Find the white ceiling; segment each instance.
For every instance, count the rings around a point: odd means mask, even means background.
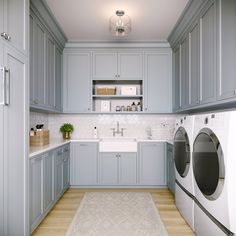
[[[69,41],[94,42],[114,41],[118,39],[109,33],[109,18],[114,15],[116,10],[120,9],[124,10],[127,15],[131,17],[132,25],[132,31],[128,36],[121,40],[129,41],[148,42],[165,41],[169,35],[174,26],[186,5],[189,0],[45,0],[55,17],[65,33]]]

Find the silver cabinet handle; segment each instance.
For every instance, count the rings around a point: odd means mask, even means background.
[[[5,40],[7,36],[7,33],[3,32],[1,34],[1,38],[2,36]]]
[[[10,103],[10,70],[6,69],[6,67],[1,67],[3,68],[0,68],[1,71],[2,69],[3,85],[3,95],[2,102],[0,104],[3,105],[8,106]],[[5,75],[8,74],[8,76]]]
[[[9,68],[8,71],[6,68],[5,72],[5,76],[6,74],[8,75],[4,77],[6,78],[5,89],[5,104],[6,106],[10,105],[10,72]]]
[[[7,33],[3,32],[1,33],[1,37],[2,37],[6,40],[10,41],[11,39],[11,38]]]

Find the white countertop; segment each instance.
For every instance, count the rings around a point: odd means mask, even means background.
[[[71,142],[98,142],[101,140],[99,139],[88,139],[90,138],[85,139],[79,138],[81,139],[73,139],[69,140],[59,139],[51,139],[49,144],[47,145],[42,146],[38,147],[32,147],[32,145],[29,149],[29,156],[30,158],[43,153],[51,150],[66,144],[68,144]],[[151,139],[137,139],[137,142],[166,142],[172,144],[173,144],[173,141],[169,140]]]

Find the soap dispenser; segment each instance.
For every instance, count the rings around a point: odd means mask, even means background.
[[[93,133],[94,139],[97,139],[98,137],[97,127],[94,127]]]

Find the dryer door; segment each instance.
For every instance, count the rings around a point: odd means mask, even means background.
[[[194,142],[193,149],[193,170],[195,179],[198,186],[201,191],[206,198],[210,200],[216,200],[220,195],[223,189],[225,176],[225,172],[224,157],[221,145],[217,137],[212,130],[207,128],[203,128],[199,133],[196,138]]]
[[[188,173],[190,165],[190,147],[188,135],[186,131],[183,127],[181,127],[176,131],[174,139],[174,157],[175,165],[176,169],[181,177],[186,177]]]

